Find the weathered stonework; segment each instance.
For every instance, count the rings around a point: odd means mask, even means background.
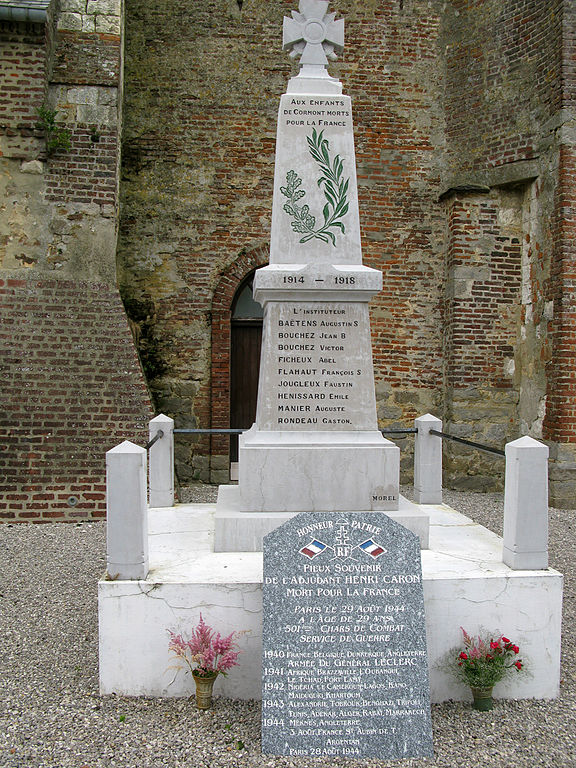
[[[383,271],[384,291],[371,304],[378,415],[382,427],[404,427],[422,412],[437,412],[451,432],[498,447],[522,433],[569,447],[551,413],[551,386],[559,360],[558,301],[573,289],[553,277],[568,245],[559,232],[560,145],[556,126],[568,133],[561,109],[571,91],[562,94],[560,71],[570,63],[569,4],[558,0],[550,4],[486,0],[399,4],[392,2],[340,3],[335,8],[347,21],[347,47],[340,63],[330,65],[354,100],[359,191],[365,263]],[[158,14],[153,3],[127,4],[127,75],[122,234],[120,252],[124,298],[150,307],[143,325],[143,349],[152,348],[162,376],[149,369],[158,402],[169,402],[177,419],[206,427],[228,427],[229,313],[234,291],[247,272],[240,265],[246,253],[265,252],[271,197],[274,109],[289,67],[275,52],[286,2],[244,3],[241,12],[232,0],[217,0],[192,8],[173,0],[169,17]],[[458,487],[490,489],[502,486],[503,462],[491,456],[446,444],[446,481]],[[192,477],[210,477],[206,453],[226,452],[227,438],[214,438],[180,447],[180,466],[193,467]],[[551,491],[557,503],[570,504],[569,493],[554,490],[572,470],[556,468],[553,457]],[[193,402],[174,393],[181,380],[198,383]],[[405,480],[411,471],[410,439],[405,439],[401,456]],[[212,26],[214,18],[227,19],[228,31],[224,37]],[[180,306],[193,291],[195,311],[192,317]],[[143,47],[150,34],[158,40],[169,41],[169,46]],[[224,305],[217,288],[225,279],[229,286]],[[183,60],[191,62],[183,73],[175,62]],[[208,355],[210,319],[212,323],[212,353]],[[186,105],[176,115],[168,104]]]
[[[329,66],[353,101],[364,263],[383,272],[384,291],[370,304],[379,426],[403,428],[424,412],[438,414],[448,431],[502,448],[505,441],[527,434],[550,444],[551,501],[571,507],[576,497],[576,358],[575,269],[576,85],[575,52],[576,7],[568,0],[455,0],[420,3],[409,0],[335,0],[332,7],[346,22],[346,48],[340,61]],[[62,0],[46,25],[0,22],[3,46],[0,78],[0,278],[86,281],[114,289],[116,274],[156,407],[174,417],[177,427],[229,427],[230,309],[237,288],[253,269],[266,263],[270,223],[277,105],[293,66],[280,52],[282,17],[293,9],[293,0],[208,0],[204,3],[103,0]],[[176,458],[179,480],[226,480],[228,439],[214,436],[178,439]],[[459,487],[496,488],[502,481],[503,461],[445,443],[445,482]],[[71,132],[71,150],[46,156],[35,110],[43,103],[58,110],[57,122]],[[403,480],[411,478],[411,437],[402,441]],[[124,98],[121,53],[125,28]],[[121,177],[119,131],[123,137]],[[123,214],[118,217],[119,187]]]
[[[149,397],[116,284],[116,263],[121,76],[121,2],[63,0],[50,6],[47,23],[14,23],[0,20],[0,196],[0,314],[4,405],[0,420],[3,450],[0,455],[0,519],[32,520],[87,519],[105,515],[105,451],[126,438],[145,441],[151,412]],[[68,132],[69,144],[48,153],[45,130],[40,127],[38,109],[56,110],[56,130]]]
[[[454,286],[469,293],[448,301],[447,347],[460,321],[460,345],[467,341],[481,352],[484,337],[484,374],[478,364],[454,377],[454,359],[446,358],[449,385],[445,422],[481,439],[500,422],[505,438],[527,434],[551,443],[550,499],[557,505],[574,506],[575,489],[565,484],[566,473],[573,475],[574,413],[574,385],[569,383],[574,371],[573,314],[565,309],[574,302],[573,265],[573,241],[565,234],[571,218],[570,206],[562,206],[563,194],[572,195],[568,157],[574,150],[574,133],[569,130],[573,94],[574,5],[558,0],[550,3],[454,2],[444,16],[443,41],[446,47],[446,149],[443,179],[449,210],[447,254],[455,269]],[[457,486],[477,486],[473,464],[471,477],[462,474],[464,452],[451,473]],[[496,461],[486,457],[480,470],[481,487],[493,487]],[[498,311],[488,326],[481,319],[483,305]],[[483,260],[488,282],[466,270],[479,267]],[[476,413],[477,427],[468,422],[466,413]],[[495,284],[489,285],[500,264],[501,275]],[[561,72],[569,73],[562,86]],[[473,227],[466,231],[471,216]],[[473,216],[484,207],[481,217]]]

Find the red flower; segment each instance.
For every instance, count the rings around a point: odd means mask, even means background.
[[[494,650],[499,648],[499,642],[497,641],[491,641],[490,643],[490,647],[493,651]]]
[[[468,655],[463,651],[462,651],[459,656],[460,659],[466,660],[468,659]]]
[[[519,653],[519,647],[515,645],[513,647],[512,645],[512,650],[513,650],[515,654]]]
[[[509,644],[511,641],[507,638],[503,636],[502,635],[502,640],[505,644]]]
[[[489,661],[493,660],[494,657],[490,654],[486,654],[486,660]]]
[[[514,665],[519,671],[522,667],[522,662],[519,660],[514,663]]]

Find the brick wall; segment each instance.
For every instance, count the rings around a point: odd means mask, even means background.
[[[0,519],[39,521],[93,519],[105,516],[105,452],[127,438],[141,444],[147,442],[148,420],[153,415],[147,406],[148,396],[118,293],[105,284],[47,279],[29,280],[8,277],[0,280],[0,334],[3,405],[0,415]]]
[[[554,235],[554,259],[550,281],[550,296],[554,307],[551,333],[552,351],[548,364],[550,387],[548,406],[545,422],[546,435],[551,441],[551,490],[553,496],[568,505],[574,503],[575,494],[574,481],[576,474],[576,235],[576,142],[574,130],[576,123],[576,9],[573,3],[566,3],[563,18],[562,72],[563,78],[562,106],[563,112],[556,128],[560,138],[558,184],[555,200]]]
[[[46,90],[46,70],[47,66],[46,33],[44,26],[36,24],[3,23],[2,28],[2,48],[0,74],[0,136],[2,140],[0,147],[0,156],[7,153],[8,147],[12,147],[15,154],[26,157],[29,146],[33,143],[31,139],[36,133],[35,129],[38,118],[37,111],[44,101]]]
[[[519,335],[521,308],[523,193],[494,191],[490,194],[452,193],[446,201],[449,236],[447,257],[444,350],[446,394],[444,416],[445,430],[452,434],[499,448],[517,436],[519,399],[516,360],[516,340]],[[504,462],[491,456],[448,443],[444,445],[445,469],[453,484],[460,488],[472,487],[493,490],[498,488],[504,468]]]
[[[439,57],[440,6],[433,4],[387,2],[369,5],[361,15],[349,4],[341,9],[347,24],[347,49],[342,67],[344,89],[353,97],[364,264],[383,271],[383,290],[372,302],[372,325],[378,413],[381,427],[412,426],[412,419],[428,411],[438,412],[442,402],[442,343],[441,306],[443,278],[444,219],[438,200],[440,189],[438,153],[434,138],[444,127],[441,107],[442,69]],[[403,463],[409,465],[409,457],[403,452]]]
[[[48,171],[45,175],[46,183],[46,199],[52,202],[72,204],[77,203],[101,206],[107,206],[115,210],[117,190],[117,164],[118,142],[117,129],[93,124],[75,122],[71,130],[72,151],[59,154],[51,160]],[[67,216],[68,221],[72,222],[82,217],[77,210]]]
[[[490,168],[531,159],[543,149],[542,142],[549,130],[547,123],[561,106],[560,78],[562,65],[561,48],[561,34],[564,0],[516,0],[452,0],[443,18],[443,42],[446,47],[446,128],[447,151],[445,174],[475,179],[486,178]]]
[[[414,417],[430,410],[461,434],[498,445],[523,433],[550,441],[553,499],[567,504],[574,492],[576,469],[574,426],[574,257],[572,217],[576,153],[574,143],[574,4],[567,0],[457,0],[422,3],[411,0],[337,0],[332,8],[346,20],[346,48],[339,62],[329,65],[353,99],[364,262],[384,272],[384,289],[371,306],[378,414],[381,427],[409,426]],[[235,290],[248,272],[267,258],[278,100],[296,66],[281,52],[281,19],[297,6],[295,0],[209,0],[205,2],[126,0],[125,93],[122,118],[122,24],[120,0],[61,0],[59,14],[43,32],[33,25],[2,25],[1,77],[19,81],[18,91],[0,90],[0,279],[105,284],[113,294],[117,275],[157,410],[175,417],[177,427],[228,427],[229,309]],[[222,480],[226,464],[226,440],[183,440],[176,449],[180,480]],[[447,450],[447,482],[479,488],[493,487],[500,469],[476,454]],[[32,116],[44,97],[71,134],[71,150],[46,158]],[[116,264],[120,137],[123,131],[120,234]],[[403,469],[409,471],[409,450],[403,450]]]
[[[0,359],[3,403],[0,412],[0,519],[31,520],[69,520],[101,518],[105,513],[105,451],[124,440],[147,441],[147,421],[152,415],[150,400],[116,282],[116,254],[121,74],[121,33],[120,2],[97,0],[86,3],[61,0],[59,12],[45,24],[0,24]],[[39,106],[55,109],[57,126],[70,132],[70,146],[47,154],[43,133],[37,126]]]
[[[230,301],[244,274],[244,255],[268,250],[278,102],[293,68],[281,49],[281,17],[293,10],[294,2],[244,3],[241,13],[236,2],[219,0],[194,5],[175,0],[161,10],[152,2],[126,3],[126,88],[123,155],[122,212],[119,251],[122,292],[132,317],[141,330],[140,346],[150,358],[147,370],[157,408],[175,417],[177,426],[228,426],[228,399],[213,400],[220,390],[228,351],[210,325],[227,317],[216,292],[224,281],[231,280]],[[360,14],[354,2],[339,2],[337,9],[347,20],[347,46],[341,61],[331,67],[353,98],[365,263],[384,270],[386,289],[373,305],[374,350],[377,369],[379,410],[382,425],[403,423],[441,403],[441,324],[443,210],[438,203],[439,173],[430,134],[441,127],[440,74],[437,57],[438,16],[416,3],[402,11],[397,2],[367,3]],[[206,462],[189,441],[191,454],[179,457],[180,474],[207,479]]]
[[[485,194],[491,193],[497,214],[506,220],[502,191],[519,188],[524,196],[519,222],[521,251],[508,261],[517,268],[515,307],[519,307],[519,323],[509,325],[508,353],[512,368],[509,411],[504,423],[512,438],[515,432],[547,440],[551,448],[551,499],[558,505],[574,505],[575,471],[573,393],[570,382],[574,368],[569,308],[574,302],[574,283],[570,280],[571,265],[570,199],[573,177],[571,154],[573,145],[565,120],[566,106],[574,87],[573,46],[574,5],[560,0],[544,3],[535,0],[501,3],[490,0],[455,0],[444,17],[443,40],[446,47],[446,164],[442,171],[445,189],[482,189]],[[479,423],[472,430],[465,417],[452,423],[480,438],[495,420],[503,390],[492,382],[488,371],[484,377],[483,402],[490,402],[489,412],[476,408],[477,387],[468,392],[465,376],[453,376],[446,398],[447,415],[476,411]],[[489,237],[477,242],[475,250],[483,252],[486,268],[496,270]],[[468,356],[453,345],[446,360],[448,376],[459,361],[465,362]],[[471,335],[470,340],[484,356],[488,365],[497,358],[497,346],[483,347]],[[456,484],[475,484],[473,480],[455,471],[452,476]],[[450,237],[454,235],[450,227],[459,223],[449,219]],[[499,223],[489,235],[498,234]],[[487,468],[484,479],[489,484]]]

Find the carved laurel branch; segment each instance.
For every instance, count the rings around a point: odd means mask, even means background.
[[[294,231],[304,235],[299,241],[303,244],[315,238],[336,246],[336,238],[332,228],[345,234],[345,227],[341,219],[347,214],[349,207],[347,196],[349,178],[343,179],[343,161],[338,154],[331,160],[329,142],[323,136],[323,130],[319,133],[314,128],[311,136],[306,137],[310,154],[320,167],[321,175],[317,181],[318,186],[322,186],[326,202],[323,211],[323,225],[316,229],[316,217],[310,213],[309,205],[299,205],[298,203],[307,193],[301,188],[302,180],[294,170],[287,171],[286,184],[279,189],[288,199],[282,209],[294,219],[291,224]]]

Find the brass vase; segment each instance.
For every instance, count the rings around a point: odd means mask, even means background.
[[[481,688],[471,687],[473,698],[473,708],[480,711],[488,711],[493,708],[492,687],[487,687]]]
[[[198,709],[206,710],[212,707],[212,692],[214,683],[218,675],[218,672],[214,672],[208,675],[201,675],[194,671],[193,676],[196,687],[196,701]]]

